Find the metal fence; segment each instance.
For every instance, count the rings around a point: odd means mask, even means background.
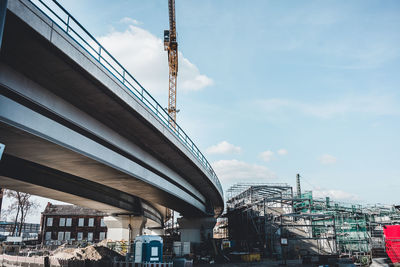
[[[16,256],[6,255],[2,254],[4,255],[0,255],[0,266],[23,266],[36,267],[40,267],[44,266],[44,257],[36,257]]]
[[[134,263],[135,262],[116,261],[118,262],[113,262],[113,263],[112,267],[172,267],[174,263],[170,262],[160,263],[152,262]]]
[[[177,123],[175,129],[171,121],[172,119],[167,112],[150,94],[111,54],[63,7],[55,0],[50,0],[46,1],[40,0],[30,0],[33,4],[66,33],[78,44],[85,50],[117,79],[139,100],[158,117],[161,122],[166,125],[170,132],[176,136],[180,141],[206,169],[210,175],[213,183],[216,187],[223,197],[222,187],[219,180],[210,164],[199,149],[181,127]]]
[[[0,256],[0,266],[11,267],[17,266],[36,267],[102,267],[172,267],[174,263],[170,262],[158,263],[154,262],[150,262],[136,263],[128,261],[121,261],[99,260],[82,260],[60,259],[49,257],[41,256],[37,257],[13,256],[4,254]],[[194,261],[187,261],[181,266],[187,267],[191,267],[193,262]]]

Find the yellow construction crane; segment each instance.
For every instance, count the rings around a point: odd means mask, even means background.
[[[164,50],[168,52],[169,76],[169,85],[168,104],[168,108],[167,110],[170,117],[169,119],[169,123],[175,130],[176,126],[176,115],[177,111],[176,106],[177,81],[178,63],[178,46],[176,36],[175,6],[175,0],[168,0],[169,16],[169,23],[170,29],[164,31]],[[173,211],[167,208],[165,218],[165,222],[171,219],[172,225],[170,225],[172,231],[174,231],[175,220]]]
[[[177,81],[178,63],[178,46],[176,36],[175,6],[175,0],[168,0],[169,12],[169,23],[170,29],[164,31],[164,50],[168,52],[169,76],[169,84],[168,107],[168,113],[170,117],[169,121],[173,128],[177,127],[176,126],[176,115],[177,111],[176,106]]]

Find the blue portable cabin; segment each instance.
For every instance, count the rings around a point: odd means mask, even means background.
[[[151,262],[162,262],[163,242],[162,238],[160,236],[150,235],[143,235],[141,236],[137,236],[134,241],[134,263]]]

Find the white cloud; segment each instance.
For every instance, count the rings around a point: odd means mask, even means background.
[[[279,149],[277,152],[277,154],[282,155],[287,155],[288,153],[289,152],[285,149]]]
[[[187,91],[193,91],[202,89],[202,88],[213,84],[213,80],[208,77],[205,75],[200,74],[200,73],[197,67],[187,59],[183,57],[182,53],[179,52],[179,72],[178,77],[179,77],[183,78],[181,79],[178,78],[178,87],[180,81],[180,88]]]
[[[228,141],[223,141],[215,145],[210,147],[206,149],[206,153],[211,154],[236,154],[241,152],[241,148],[238,146],[234,146],[234,145],[227,142]]]
[[[329,197],[334,200],[343,201],[352,201],[359,200],[359,196],[351,193],[340,190],[330,190],[316,189],[318,190],[313,190],[313,197],[318,198],[324,198]]]
[[[137,26],[138,22],[129,18],[124,18],[120,21],[130,24],[126,30],[121,32],[113,31],[104,36],[96,38],[142,85],[147,90],[155,95],[166,95],[168,90],[168,68],[167,53],[164,49],[164,45],[162,40],[148,31]],[[178,51],[179,65],[178,80],[177,84],[178,92],[196,91],[213,84],[213,80],[205,75],[200,73],[199,69]]]
[[[335,164],[337,161],[336,157],[333,156],[328,154],[325,154],[319,157],[319,159],[320,163],[326,165]]]
[[[301,113],[305,115],[322,118],[330,118],[350,114],[369,114],[381,116],[384,115],[400,115],[400,110],[393,96],[377,95],[351,95],[353,96],[348,96],[341,99],[320,103],[308,103],[295,100],[278,98],[274,98],[257,101],[260,108],[267,112],[272,117],[289,112]]]
[[[226,188],[235,183],[252,182],[267,182],[271,179],[276,177],[274,173],[270,171],[267,167],[261,165],[251,164],[242,161],[234,160],[218,160],[220,161],[213,162],[212,165],[222,184]]]
[[[121,19],[120,22],[123,23],[128,24],[139,25],[143,24],[142,22],[138,21],[135,19],[129,17],[125,17]]]
[[[273,158],[274,154],[275,153],[269,150],[268,150],[266,151],[265,151],[261,153],[259,154],[261,155],[259,155],[262,160],[266,162],[268,162]]]

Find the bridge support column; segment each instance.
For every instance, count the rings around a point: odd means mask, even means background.
[[[156,235],[160,236],[165,235],[165,230],[162,228],[153,229],[155,228],[150,228],[148,229],[144,229],[143,234],[148,235]]]
[[[147,219],[143,216],[120,215],[118,216],[110,216],[104,217],[104,221],[108,229],[107,235],[107,239],[110,239],[114,241],[118,241],[122,240],[133,241],[136,236],[142,234],[144,226],[145,226]]]
[[[213,238],[213,229],[216,223],[216,219],[213,217],[203,217],[201,218],[178,218],[178,222],[181,235],[181,241],[186,242],[199,243],[207,240]]]

